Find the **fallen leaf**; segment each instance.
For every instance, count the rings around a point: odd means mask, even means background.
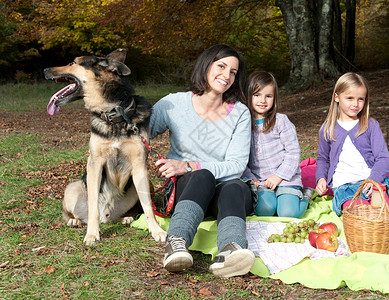
[[[154,272],[147,273],[147,277],[155,277],[159,275],[160,273],[156,271]]]
[[[9,263],[9,261],[7,261],[5,262],[0,264],[0,268],[2,268],[6,267]]]
[[[54,272],[55,270],[56,269],[52,266],[46,266],[48,267],[44,267],[46,268],[44,269],[47,274],[50,274]]]
[[[191,295],[194,297],[198,296],[197,295],[197,293],[192,289],[190,289]]]
[[[33,252],[39,251],[40,250],[46,247],[47,246],[40,246],[42,247],[33,248],[32,251]]]
[[[7,205],[13,203],[13,202],[17,202],[19,200],[15,199],[12,199],[8,201],[7,204]]]
[[[189,280],[189,281],[193,283],[197,283],[200,281],[196,279],[190,277]]]
[[[203,288],[199,290],[199,294],[207,296],[213,295],[212,294],[209,289],[205,288]]]

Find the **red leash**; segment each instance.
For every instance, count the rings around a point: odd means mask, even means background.
[[[164,217],[166,216],[172,211],[174,203],[175,197],[175,192],[177,179],[174,175],[174,177],[169,178],[165,181],[164,185],[152,193],[150,194],[154,194],[159,192],[166,188],[166,187],[171,180],[173,183],[173,190],[169,197],[167,204],[166,209],[164,214],[160,214],[157,210],[152,200],[152,205],[155,216],[156,215],[160,217]],[[146,139],[139,134],[138,135],[145,146],[151,153],[155,154],[158,158],[159,159],[164,159],[165,157],[159,153],[153,148],[150,146]]]

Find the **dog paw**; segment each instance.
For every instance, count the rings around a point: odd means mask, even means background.
[[[89,235],[87,234],[84,239],[84,243],[88,246],[92,246],[96,244],[96,243],[100,241],[100,237],[95,235]]]
[[[121,222],[123,225],[127,225],[131,224],[134,220],[134,218],[132,217],[123,217],[121,221]]]
[[[165,242],[166,240],[167,233],[165,231],[161,230],[159,231],[155,231],[151,232],[152,237],[153,237],[156,242]]]
[[[72,227],[81,227],[82,223],[80,219],[74,218],[72,218],[68,220],[67,225],[67,226]]]

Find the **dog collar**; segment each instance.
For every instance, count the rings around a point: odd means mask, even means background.
[[[129,125],[131,122],[131,118],[135,112],[136,106],[135,101],[132,101],[130,105],[125,108],[121,107],[123,106],[118,106],[112,109],[111,111],[107,112],[102,112],[99,114],[97,114],[100,118],[106,122],[111,125],[117,123],[124,122],[124,121],[128,123]]]

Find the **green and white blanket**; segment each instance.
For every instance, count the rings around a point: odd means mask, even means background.
[[[362,252],[346,255],[340,255],[336,257],[324,257],[317,259],[304,258],[300,261],[288,268],[272,274],[269,269],[261,258],[257,257],[251,272],[252,273],[262,277],[269,277],[275,279],[279,279],[288,284],[299,283],[311,288],[330,289],[335,289],[346,286],[352,290],[358,290],[367,289],[384,293],[389,293],[389,255]],[[313,219],[318,223],[333,222],[339,226],[341,243],[347,244],[343,229],[342,217],[341,219],[332,211],[331,204],[332,197],[326,196],[315,198],[306,212],[301,219]],[[215,219],[206,219],[200,224],[193,243],[189,249],[193,251],[200,251],[205,254],[210,254],[214,257],[217,253],[216,238],[216,230],[217,228]],[[289,222],[298,220],[291,218],[267,217],[260,217],[252,216],[247,218],[248,224],[255,221],[268,222]],[[133,222],[131,226],[141,229],[147,230],[147,225],[145,221],[144,214],[139,219]],[[170,218],[157,218],[159,223],[166,231],[168,229]]]

